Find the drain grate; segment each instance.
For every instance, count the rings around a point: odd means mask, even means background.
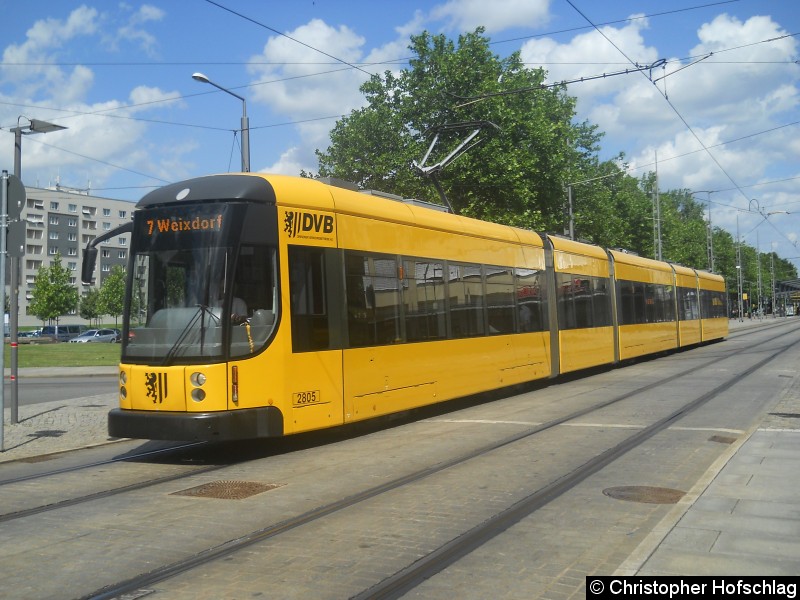
[[[683,491],[674,489],[648,486],[621,486],[603,489],[603,494],[612,498],[620,500],[635,502],[655,504],[675,504],[686,494]]]
[[[726,444],[732,444],[737,441],[737,437],[716,435],[714,435],[709,438],[709,441]]]
[[[235,500],[242,499],[280,487],[285,484],[267,484],[255,482],[241,481],[223,481],[212,482],[170,494],[173,495]]]

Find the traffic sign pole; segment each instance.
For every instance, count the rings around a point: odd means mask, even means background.
[[[4,170],[0,182],[0,307],[3,307],[3,314],[5,305],[5,272],[7,256],[6,243],[6,228],[8,216],[7,212],[8,206],[8,189],[9,177],[8,172]],[[0,373],[2,373],[2,379],[3,385],[0,385],[0,452],[5,451],[4,442],[4,433],[5,413],[4,390],[5,371],[4,356],[4,350],[0,352]]]
[[[24,256],[26,225],[21,219],[22,210],[26,202],[26,192],[21,180],[16,174],[8,178],[7,209],[8,217],[6,231],[6,248],[11,270],[10,279],[10,295],[9,299],[10,309],[10,409],[10,424],[15,424],[19,423],[18,378],[18,307],[19,285],[20,257]]]

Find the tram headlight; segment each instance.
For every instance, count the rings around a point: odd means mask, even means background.
[[[126,385],[127,381],[127,373],[124,371],[120,371],[119,376],[119,381],[121,386],[122,386]]]
[[[206,377],[203,373],[199,372],[194,372],[190,377],[190,381],[193,386],[198,387],[203,386],[206,382]]]
[[[192,390],[191,395],[192,400],[196,402],[200,402],[204,400],[206,395],[205,391],[199,388],[197,388]]]
[[[127,397],[127,390],[125,386],[124,385],[120,387],[120,396],[123,400],[124,399]]]

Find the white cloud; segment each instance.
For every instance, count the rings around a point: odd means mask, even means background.
[[[144,4],[128,18],[128,22],[117,30],[117,36],[112,42],[112,47],[116,48],[117,42],[121,39],[137,43],[145,53],[153,57],[156,53],[157,41],[154,35],[145,30],[142,26],[150,22],[154,22],[161,21],[165,15],[164,11],[154,6]]]
[[[296,176],[300,174],[301,170],[309,172],[316,173],[318,166],[315,155],[300,147],[295,146],[284,151],[276,162],[258,170],[261,172]]]
[[[261,55],[252,58],[249,70],[256,76],[258,85],[252,88],[255,99],[268,105],[274,110],[298,119],[330,114],[342,114],[363,103],[358,87],[367,78],[366,74],[288,38],[275,36],[268,40]],[[333,28],[317,18],[286,34],[353,65],[363,58],[361,48],[366,40],[345,26]]]
[[[93,35],[98,29],[98,11],[82,5],[70,13],[66,20],[50,18],[37,21],[26,33],[26,40],[22,43],[9,45],[4,49],[2,59],[2,82],[14,84],[16,95],[31,97],[44,93],[51,95],[66,90],[68,100],[82,98],[88,88],[93,79],[84,67],[76,67],[70,72],[57,66],[45,64],[55,62],[56,51],[75,38]]]
[[[491,2],[484,0],[452,0],[436,7],[431,12],[431,18],[435,20],[445,20],[450,28],[461,32],[472,31],[479,26],[485,27],[488,34],[506,29],[521,26],[530,27],[537,27],[546,24],[549,19],[549,0],[495,0]]]
[[[754,17],[743,22],[726,15],[721,15],[698,28],[696,45],[681,54],[698,58],[713,52],[712,56],[678,72],[687,63],[668,58],[665,70],[658,69],[649,74],[654,80],[669,75],[655,84],[638,73],[572,84],[568,88],[568,93],[577,97],[578,119],[587,118],[607,135],[601,143],[608,155],[624,151],[636,165],[652,165],[657,150],[659,158],[659,174],[662,188],[677,187],[712,189],[735,187],[725,172],[739,185],[751,185],[779,159],[780,150],[773,145],[777,136],[756,137],[746,144],[732,144],[710,149],[719,166],[707,152],[696,152],[682,159],[665,160],[703,148],[687,128],[687,123],[707,147],[782,125],[780,117],[798,106],[798,88],[788,81],[786,63],[794,59],[797,43],[790,36],[767,43],[756,43],[780,37],[786,33],[768,17]],[[617,49],[595,31],[578,34],[563,44],[547,38],[531,40],[523,45],[521,52],[524,62],[543,65],[549,72],[550,82],[614,72],[631,66]],[[649,22],[638,18],[621,27],[603,27],[602,32],[633,61],[649,65],[663,57],[660,49],[648,43]],[[764,61],[777,61],[785,64],[765,64]]]

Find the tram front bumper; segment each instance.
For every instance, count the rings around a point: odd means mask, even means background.
[[[108,435],[117,438],[128,438],[183,441],[216,441],[235,440],[282,436],[284,430],[282,413],[275,407],[267,407],[215,412],[198,413],[149,411],[121,409],[117,408],[110,411],[108,417]]]

